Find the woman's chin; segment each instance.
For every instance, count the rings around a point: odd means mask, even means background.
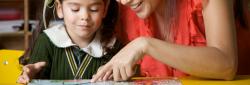
[[[145,19],[149,17],[151,13],[147,11],[144,11],[136,13],[137,16],[142,19]]]
[[[148,16],[149,15],[138,13],[137,12],[137,16],[142,19],[146,19]]]

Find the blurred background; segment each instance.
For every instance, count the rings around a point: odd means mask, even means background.
[[[37,26],[40,13],[42,5],[43,5],[43,0],[26,0],[27,4],[25,4],[24,0],[0,0],[0,49],[8,49],[19,50],[23,50],[28,48],[28,45],[26,47],[25,44],[28,44],[29,44],[30,40],[30,39],[26,37],[30,37],[32,34],[32,32],[36,27]],[[24,31],[24,29],[27,29],[27,31]],[[27,25],[25,28],[25,24]],[[26,21],[25,19],[26,17]]]
[[[24,51],[30,46],[32,37],[32,33],[38,26],[39,28],[38,24],[39,20],[42,15],[43,0],[0,0],[0,51],[1,49],[14,50],[19,50]],[[241,0],[240,2],[235,4],[239,6],[235,7],[235,14],[236,20],[240,21],[244,19],[244,23],[236,22],[237,27],[241,27],[241,29],[237,28],[237,39],[238,45],[239,63],[238,74],[250,74],[250,0]],[[0,55],[0,61],[1,59],[1,53]]]

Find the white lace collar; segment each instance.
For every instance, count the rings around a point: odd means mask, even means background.
[[[64,48],[72,46],[76,46],[77,45],[73,43],[66,31],[64,24],[59,24],[45,30],[44,31],[45,33],[53,43],[56,46],[62,48]],[[83,48],[80,48],[84,51],[94,57],[101,57],[105,54],[106,54],[105,50],[102,47],[100,40],[100,32],[97,32],[95,37],[87,47]],[[116,38],[113,38],[109,44],[108,43],[108,47],[112,48],[116,40]]]

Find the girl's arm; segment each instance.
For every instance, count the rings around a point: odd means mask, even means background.
[[[233,14],[233,0],[210,0],[205,2],[203,8],[203,14],[204,18],[206,35],[207,45],[206,47],[195,47],[179,45],[174,44],[159,40],[158,39],[142,37],[138,38],[131,42],[121,50],[118,54],[114,56],[112,60],[103,67],[95,76],[92,80],[92,82],[99,80],[106,80],[112,72],[115,82],[116,81],[126,80],[133,75],[133,67],[138,60],[142,58],[144,54],[150,55],[154,58],[168,65],[183,71],[191,75],[206,78],[219,79],[232,80],[235,75],[237,67],[237,59],[235,33],[235,28]]]
[[[46,62],[39,62],[32,64],[28,64],[23,67],[23,69],[22,73],[18,78],[17,83],[27,84],[36,74],[40,72],[40,71],[46,64]]]

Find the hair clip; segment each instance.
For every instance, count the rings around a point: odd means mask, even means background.
[[[46,5],[46,6],[50,8],[54,7],[55,1],[56,0],[47,0]]]

